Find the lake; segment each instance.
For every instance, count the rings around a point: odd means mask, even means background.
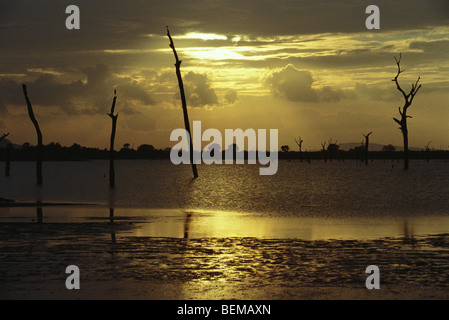
[[[116,186],[112,191],[108,184],[109,161],[98,160],[81,162],[43,162],[44,184],[39,188],[35,183],[35,162],[12,162],[11,167],[11,177],[0,177],[0,197],[24,201],[65,202],[84,204],[79,207],[43,207],[44,221],[92,221],[96,219],[109,219],[109,208],[114,208],[114,217],[141,223],[138,234],[152,236],[182,237],[188,224],[190,237],[212,237],[245,236],[265,238],[291,238],[310,239],[335,238],[362,238],[449,232],[449,162],[415,160],[408,171],[402,170],[402,162],[375,160],[366,165],[356,161],[317,161],[307,162],[280,160],[277,174],[270,176],[259,176],[259,165],[198,165],[199,179],[193,179],[190,165],[174,165],[168,160],[119,160],[115,161],[116,175]],[[29,221],[36,218],[36,208],[0,208],[0,221]]]

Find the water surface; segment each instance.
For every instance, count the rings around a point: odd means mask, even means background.
[[[402,170],[400,162],[382,161],[370,162],[368,166],[363,163],[352,161],[318,161],[310,163],[297,161],[280,161],[278,172],[272,176],[259,176],[258,165],[199,165],[199,179],[193,179],[188,165],[175,166],[168,161],[135,160],[116,161],[116,186],[112,191],[107,184],[108,161],[67,162],[44,162],[44,186],[36,187],[34,179],[34,162],[13,162],[11,178],[0,178],[0,195],[5,198],[32,201],[90,203],[96,206],[68,207],[43,207],[43,222],[53,222],[110,221],[110,208],[114,208],[115,221],[123,219],[136,225],[133,232],[145,236],[184,237],[187,229],[190,238],[235,236],[239,237],[319,239],[330,238],[366,238],[405,235],[449,232],[449,163],[442,161],[413,161],[409,171]],[[12,221],[33,222],[38,220],[35,208],[0,208],[0,221]]]

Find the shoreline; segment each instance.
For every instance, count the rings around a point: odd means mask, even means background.
[[[394,237],[371,240],[314,240],[288,239],[264,239],[248,237],[204,238],[180,238],[136,236],[133,230],[138,227],[128,221],[119,221],[112,223],[97,222],[83,223],[0,223],[0,281],[2,285],[0,299],[90,299],[210,300],[223,299],[262,300],[385,299],[449,299],[449,233],[436,235],[408,237]],[[65,268],[69,265],[78,265],[81,273],[81,290],[67,290],[64,285],[66,279]],[[368,265],[377,265],[380,270],[381,290],[369,290],[365,288],[366,275],[365,270]]]
[[[90,203],[86,203],[64,202],[47,202],[35,201],[19,200],[0,198],[0,208],[21,207],[36,207],[59,206],[94,206],[97,204]]]

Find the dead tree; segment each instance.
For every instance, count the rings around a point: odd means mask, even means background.
[[[298,138],[295,138],[295,141],[299,148],[299,152],[302,152],[302,147],[303,139],[302,141],[301,137],[298,136]]]
[[[325,163],[326,162],[327,162],[326,147],[326,142],[325,140],[322,144],[321,142],[322,150]]]
[[[13,148],[11,143],[8,143],[6,147],[5,164],[5,176],[8,177],[10,176],[10,168],[11,156],[11,152]]]
[[[197,178],[198,176],[196,165],[193,160],[194,153],[192,140],[191,136],[190,125],[187,108],[186,100],[183,83],[180,68],[182,61],[178,57],[172,38],[169,31],[168,26],[167,27],[167,35],[169,39],[170,43],[169,45],[172,49],[174,54],[175,59],[176,75],[177,75],[180,92],[183,111],[185,128],[187,132],[189,142],[190,154],[190,160],[192,167],[194,178]]]
[[[25,98],[27,104],[28,114],[35,128],[37,134],[37,138],[38,142],[36,156],[36,164],[37,184],[41,185],[43,181],[42,174],[42,134],[37,121],[34,115],[34,114],[31,103],[28,97],[26,85],[22,84],[23,91]]]
[[[11,143],[7,143],[5,151],[5,176],[9,176],[10,166],[10,153]],[[4,134],[2,134],[2,136],[0,138],[0,143],[10,134],[8,133]]]
[[[326,149],[325,146],[326,148],[326,142],[322,142],[324,143],[321,143],[323,153],[324,151],[325,153]]]
[[[10,134],[8,133],[4,134],[0,137],[0,144],[4,139],[5,138]]]
[[[407,115],[407,111],[411,104],[415,96],[421,87],[421,84],[418,85],[420,78],[419,76],[417,80],[411,87],[409,93],[405,93],[399,84],[398,79],[399,75],[405,71],[400,69],[401,53],[398,59],[394,56],[397,66],[397,72],[396,76],[392,79],[395,83],[398,90],[402,95],[404,99],[404,104],[402,108],[400,107],[398,108],[401,119],[393,118],[394,121],[400,125],[399,129],[401,130],[403,137],[403,142],[404,150],[403,154],[404,158],[404,168],[406,171],[409,167],[408,146],[408,139],[407,118],[413,118]]]
[[[110,154],[109,158],[110,162],[109,175],[109,183],[110,187],[114,187],[115,185],[115,178],[114,157],[114,146],[116,130],[117,119],[118,117],[118,113],[114,115],[115,106],[117,97],[116,94],[116,90],[114,90],[114,95],[113,99],[110,113],[108,113],[108,115],[112,120],[112,127],[110,139],[110,150],[109,154]]]
[[[298,138],[293,138],[295,139],[295,143],[298,145],[299,149],[300,156],[301,162],[303,161],[302,152],[302,147],[303,139],[302,141],[301,137],[298,136]]]
[[[431,142],[430,140],[425,147],[426,162],[429,162],[430,151],[430,147],[429,146]]]
[[[369,150],[368,152],[369,144],[369,137],[372,133],[373,132],[369,132],[367,135],[363,134],[363,135],[365,138],[365,165],[368,165],[368,154]],[[363,146],[363,143],[362,144]]]

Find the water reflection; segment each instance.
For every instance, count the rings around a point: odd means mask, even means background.
[[[109,223],[114,224],[114,215],[115,197],[116,197],[115,192],[116,188],[109,188]],[[116,243],[116,237],[115,230],[113,227],[111,230],[111,240],[113,247]],[[112,254],[116,251],[112,250]]]
[[[192,213],[190,212],[186,212],[185,215],[184,232],[184,239],[188,239],[189,235],[191,221],[192,217]]]
[[[36,206],[37,222],[38,223],[42,223],[43,221],[43,211],[42,207],[38,206],[37,208]]]
[[[417,241],[416,242],[415,235],[413,225],[410,225],[408,220],[406,219],[404,219],[403,224],[403,245],[411,245],[413,250],[414,249],[415,249]]]

